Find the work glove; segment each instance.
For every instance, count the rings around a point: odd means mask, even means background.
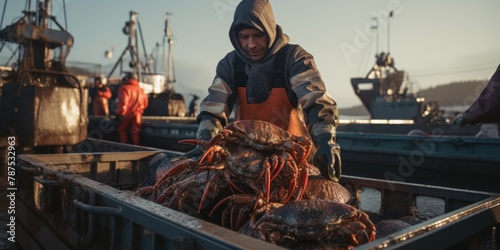
[[[207,114],[201,114],[203,115],[199,115],[197,119],[199,123],[198,130],[196,136],[197,140],[209,141],[223,129],[223,127],[220,121],[215,116]]]
[[[326,118],[310,119],[315,121],[311,127],[310,133],[317,150],[313,158],[313,165],[317,167],[320,171],[322,176],[333,181],[338,182],[340,178],[341,174],[340,146],[336,142],[336,132],[335,119],[332,117],[324,117]]]
[[[222,130],[222,126],[219,120],[211,115],[205,114],[198,117],[199,123],[198,130],[196,135],[196,139],[208,142],[209,141]],[[183,155],[184,157],[193,158],[199,158],[205,153],[205,149],[201,146],[198,145],[192,150],[188,152]]]
[[[313,158],[313,165],[317,167],[320,171],[322,176],[333,181],[338,182],[340,178],[341,174],[341,168],[340,147],[335,141],[335,136],[330,133],[327,133],[315,136],[316,145],[318,148]]]
[[[467,125],[467,123],[463,116],[461,116],[457,117],[457,118],[453,120],[452,124],[457,126],[462,127],[466,125]]]

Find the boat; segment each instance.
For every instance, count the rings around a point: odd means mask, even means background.
[[[62,152],[65,146],[76,144],[86,139],[88,122],[87,115],[87,91],[76,76],[68,72],[66,68],[66,58],[74,42],[73,36],[50,14],[51,7],[50,1],[39,1],[35,11],[30,9],[31,5],[26,5],[27,9],[23,12],[23,16],[4,27],[0,27],[0,40],[2,44],[1,49],[7,48],[6,44],[11,44],[17,48],[13,50],[10,64],[2,68],[2,76],[0,82],[0,134],[0,146],[2,158],[2,167],[5,163],[6,149],[14,143],[19,152],[32,151]]]
[[[405,71],[396,69],[390,56],[382,52],[377,57],[376,62],[367,74],[363,77],[357,77],[351,78],[351,84],[355,93],[369,113],[371,119],[385,119],[412,120],[416,123],[431,121],[434,119],[440,119],[439,114],[439,107],[436,102],[425,103],[425,99],[408,92],[408,86],[402,87],[405,77]]]
[[[425,98],[409,92],[409,83],[404,70],[398,70],[394,65],[394,61],[389,53],[382,52],[375,58],[377,58],[375,63],[364,77],[355,77],[351,78],[351,84],[354,91],[370,115],[369,119],[353,120],[344,121],[339,124],[339,131],[352,132],[394,134],[406,134],[417,133],[431,135],[438,133],[447,135],[468,136],[474,136],[478,134],[480,130],[480,125],[462,127],[454,126],[451,120],[443,115],[445,112],[440,110],[439,103],[435,101],[427,102]]]
[[[66,59],[70,50],[74,43],[73,37],[55,17],[51,15],[51,1],[27,1],[21,17],[8,24],[3,25],[4,16],[6,12],[7,1],[4,1],[0,30],[0,52],[4,51],[4,55],[10,54],[9,59],[0,66],[0,184],[3,198],[9,192],[11,209],[0,211],[0,220],[3,225],[9,223],[9,233],[0,239],[0,247],[6,249],[19,249],[15,244],[29,238],[15,237],[24,229],[19,226],[18,221],[25,213],[18,213],[16,193],[18,185],[22,183],[20,169],[17,164],[17,156],[27,153],[40,154],[63,153],[67,148],[84,141],[87,137],[87,127],[88,123],[87,114],[88,91],[77,76],[68,71],[66,65]],[[24,249],[37,248],[33,245],[24,245]],[[30,227],[37,227],[30,218]],[[2,204],[7,204],[7,199],[2,198]],[[30,2],[36,2],[36,6],[32,6]],[[62,249],[53,245],[52,249]]]

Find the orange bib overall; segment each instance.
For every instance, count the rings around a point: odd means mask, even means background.
[[[291,104],[286,92],[285,88],[273,88],[268,98],[264,102],[256,104],[248,104],[246,96],[246,87],[238,87],[237,89],[239,101],[238,103],[238,107],[235,112],[235,120],[260,120],[272,123],[286,130],[290,133],[299,136],[304,136],[310,138],[307,130],[305,127],[304,122],[299,113]]]

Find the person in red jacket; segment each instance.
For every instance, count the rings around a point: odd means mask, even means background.
[[[131,143],[139,146],[139,134],[141,129],[142,115],[148,104],[148,98],[143,89],[139,85],[136,75],[131,75],[133,76],[124,78],[123,85],[119,88],[118,93],[116,110],[116,114],[119,119],[118,131],[120,143],[129,143],[128,134],[130,132]]]
[[[111,90],[107,86],[103,84],[102,80],[99,76],[94,79],[95,87],[95,97],[92,102],[92,104],[93,114],[99,116],[108,116],[109,114],[109,106],[108,101],[112,96]]]

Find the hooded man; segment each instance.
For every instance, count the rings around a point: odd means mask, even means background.
[[[327,92],[323,81],[312,56],[301,47],[297,45],[288,44],[289,38],[276,23],[272,9],[268,0],[242,0],[235,10],[234,19],[229,31],[229,36],[234,49],[225,56],[217,65],[215,78],[208,90],[209,94],[200,104],[198,119],[199,124],[197,139],[208,141],[219,132],[228,122],[229,116],[234,109],[235,120],[261,120],[270,122],[282,128],[295,135],[309,137],[314,143],[315,147],[311,153],[314,165],[320,169],[322,175],[334,181],[338,181],[341,174],[340,147],[336,142],[336,127],[338,123],[338,114],[336,103]]]

